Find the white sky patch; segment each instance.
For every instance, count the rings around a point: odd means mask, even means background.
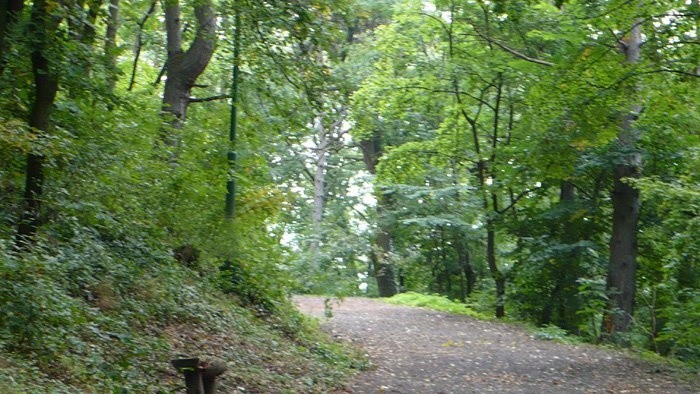
[[[342,136],[342,138],[343,142],[347,144],[351,144],[353,141],[352,137],[350,133],[344,133]]]
[[[361,200],[363,205],[367,207],[372,207],[376,206],[377,202],[376,197],[372,194],[363,194],[362,198]]]
[[[303,187],[297,184],[290,186],[290,191],[293,193],[297,194],[304,198],[310,197],[306,194],[306,188]]]
[[[296,234],[287,232],[285,231],[282,236],[280,240],[281,244],[291,248],[293,250],[297,251],[299,250],[299,246],[297,242],[297,238]]]
[[[442,12],[441,13],[441,18],[448,24],[452,22],[452,13],[448,11],[444,11]]]
[[[674,17],[670,15],[667,15],[661,18],[661,23],[665,25],[671,24],[675,19]]]
[[[363,202],[369,205],[372,205],[371,200],[376,204],[376,200],[373,195],[373,189],[371,181],[372,175],[365,170],[361,170],[349,178],[347,195],[351,197],[360,197]],[[367,201],[366,198],[372,198]]]
[[[350,213],[350,224],[360,232],[364,232],[368,230],[370,226],[362,217],[362,215],[367,215],[370,208],[376,207],[377,201],[373,193],[372,176],[369,172],[363,170],[358,172],[349,179],[347,192],[347,196],[357,198],[359,201],[353,207]]]
[[[301,145],[309,150],[311,150],[317,147],[315,141],[312,139],[314,138],[310,136],[306,138],[305,138],[302,143]]]

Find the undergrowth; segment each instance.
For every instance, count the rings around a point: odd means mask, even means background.
[[[73,250],[65,245],[57,252],[44,247],[18,257],[9,251],[7,245],[0,243],[0,384],[3,393],[167,393],[184,391],[184,381],[170,364],[171,359],[185,357],[215,358],[226,363],[229,369],[221,378],[220,392],[255,392],[304,393],[327,392],[342,386],[348,376],[366,364],[356,352],[334,342],[319,330],[316,322],[303,316],[284,298],[268,300],[273,310],[262,311],[243,302],[237,293],[225,294],[216,282],[166,256],[162,258],[132,256],[123,259],[105,250]]]
[[[386,300],[394,304],[421,307],[462,315],[470,316],[482,320],[490,320],[491,317],[480,312],[476,311],[465,304],[451,300],[445,296],[437,295],[428,295],[410,292],[398,294]]]

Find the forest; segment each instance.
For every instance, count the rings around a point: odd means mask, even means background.
[[[293,310],[290,294],[383,297],[409,292],[437,295],[462,303],[479,314],[556,329],[586,341],[652,352],[696,368],[700,366],[700,51],[700,1],[688,0],[2,0],[0,12],[0,384],[14,392],[168,392],[179,383],[167,364],[171,355],[206,350],[221,355],[198,340],[227,337],[238,359],[230,387],[295,387],[298,392],[325,392],[364,362],[353,351],[325,339],[313,322]],[[260,367],[273,364],[279,375],[274,382]]]

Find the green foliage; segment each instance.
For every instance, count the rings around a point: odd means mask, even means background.
[[[567,331],[555,325],[549,324],[544,326],[540,327],[534,331],[533,336],[535,339],[544,340],[552,340],[560,342],[571,342]]]
[[[582,317],[578,327],[579,330],[578,335],[589,341],[598,341],[602,334],[601,330],[602,328],[603,311],[608,301],[608,296],[605,285],[605,280],[601,277],[594,277],[590,279],[582,278],[577,281],[580,283],[578,297],[580,298],[582,307],[575,313]]]
[[[266,290],[258,295],[265,305],[274,305],[273,315],[268,310],[262,319],[241,308],[216,290],[212,281],[201,278],[198,273],[175,262],[165,253],[160,257],[152,248],[139,256],[135,243],[123,250],[124,244],[107,244],[88,235],[76,236],[75,242],[53,247],[59,254],[42,249],[20,260],[4,249],[0,273],[4,284],[0,293],[0,346],[4,354],[0,367],[3,376],[13,377],[8,387],[19,392],[63,392],[88,391],[110,392],[117,388],[141,392],[157,392],[175,389],[181,382],[168,372],[168,361],[172,354],[215,354],[237,367],[228,382],[251,389],[294,388],[302,376],[309,376],[309,383],[299,390],[324,390],[335,385],[353,369],[362,368],[363,360],[338,345],[331,344],[317,333],[316,329],[281,297]],[[257,366],[270,365],[271,360],[260,355],[274,355],[280,372],[274,378]],[[226,348],[229,353],[221,353],[222,344],[234,339]],[[252,304],[257,314],[260,303]]]
[[[447,294],[458,299],[451,284],[456,260],[454,233],[467,240],[477,273],[484,276],[483,226],[489,219],[503,240],[513,239],[515,248],[502,247],[496,257],[509,282],[508,305],[518,316],[543,324],[554,324],[594,342],[600,338],[603,312],[607,306],[606,281],[611,218],[610,191],[611,170],[626,155],[617,148],[621,116],[634,101],[645,107],[636,122],[647,178],[635,183],[645,201],[639,235],[638,303],[635,330],[636,344],[667,354],[674,347],[667,337],[657,339],[673,319],[664,313],[678,306],[678,294],[697,288],[696,196],[697,182],[688,169],[697,167],[697,135],[687,131],[697,129],[697,85],[689,75],[698,65],[680,36],[692,38],[693,19],[677,15],[672,1],[639,5],[627,3],[557,3],[516,1],[481,4],[479,11],[466,4],[435,3],[435,11],[417,1],[398,4],[392,22],[376,30],[372,69],[353,97],[354,137],[358,139],[379,138],[385,153],[377,169],[377,190],[390,201],[385,222],[391,226],[395,255],[409,289]],[[640,62],[621,67],[622,55],[615,48],[632,21],[643,14],[646,38]],[[509,98],[495,106],[496,80]],[[508,127],[497,127],[494,122],[509,117]],[[571,186],[568,198],[560,196],[566,183]],[[481,279],[476,288],[491,289]],[[476,290],[473,300],[485,294]]]
[[[697,184],[697,175],[680,175],[674,182],[665,182],[656,177],[652,177],[635,182],[646,195],[645,203],[650,206],[643,220],[648,222],[647,229],[640,238],[643,252],[641,271],[640,311],[637,318],[642,336],[640,345],[664,354],[670,354],[691,363],[697,363],[699,343],[693,329],[697,323],[697,293],[700,288],[700,272],[697,255],[700,250],[700,244],[693,235],[700,230],[697,187],[691,186]],[[687,157],[690,163],[697,162],[697,155],[692,149]]]
[[[491,317],[482,313],[475,311],[463,303],[458,302],[451,300],[444,296],[436,295],[428,295],[410,292],[395,295],[387,300],[389,302],[401,305],[405,305],[428,308],[434,310],[469,316],[483,320],[489,320]]]
[[[678,299],[669,307],[664,309],[661,315],[667,322],[657,339],[662,344],[668,345],[670,354],[680,359],[696,366],[700,366],[700,341],[697,339],[700,334],[700,292],[696,290],[687,290],[678,294]]]
[[[150,2],[139,1],[120,4],[123,21],[117,42],[134,42],[138,33],[144,38],[133,90],[128,85],[133,58],[114,58],[123,74],[114,75],[102,52],[103,9],[93,25],[99,32],[95,41],[80,41],[78,36],[89,20],[86,9],[72,7],[70,19],[60,25],[60,38],[47,54],[59,78],[59,90],[46,133],[40,137],[26,126],[33,93],[30,59],[32,40],[14,37],[11,59],[0,78],[3,96],[0,100],[0,282],[0,380],[10,392],[167,392],[176,391],[182,382],[167,366],[173,353],[216,354],[236,367],[226,392],[242,387],[255,391],[327,392],[338,386],[353,369],[362,368],[363,360],[318,333],[318,328],[296,313],[286,299],[294,280],[289,271],[291,252],[280,245],[279,222],[291,198],[275,186],[268,160],[275,153],[267,143],[278,135],[284,117],[301,101],[270,57],[263,44],[246,52],[244,73],[267,72],[280,86],[281,109],[270,98],[262,109],[256,106],[267,81],[248,79],[240,94],[245,97],[237,147],[239,161],[235,173],[239,187],[236,216],[232,222],[223,219],[223,196],[229,173],[227,158],[229,105],[215,100],[191,105],[182,131],[177,163],[165,163],[159,142],[162,127],[160,86],[153,86],[164,58],[164,33],[155,14],[138,29],[134,22],[142,19]],[[332,15],[327,4],[316,2],[306,5],[285,5],[277,11],[302,18],[295,23],[266,14],[273,11],[248,4],[246,21],[255,22],[270,43],[283,36],[278,28],[288,29],[300,41],[328,47],[330,38],[343,36],[329,25]],[[22,210],[25,157],[29,152],[45,156],[45,181],[41,197],[41,225],[33,249],[14,251],[13,239]],[[192,95],[206,98],[227,91],[231,64],[221,55],[200,79]],[[284,67],[306,67],[296,82],[311,80],[317,89],[327,71],[314,68],[312,56],[283,54]],[[245,31],[247,44],[260,38],[252,28]],[[297,124],[305,125],[311,105],[302,110]],[[277,115],[279,122],[268,125],[261,113]],[[183,21],[192,20],[191,7],[183,7]],[[106,85],[116,77],[117,83],[113,91]],[[192,29],[186,31],[185,40],[192,39]],[[234,269],[219,269],[228,261]],[[280,373],[270,375],[270,365]]]
[[[172,285],[181,285],[176,272],[164,266],[157,272],[136,267],[125,267],[126,261],[118,261],[101,249],[95,240],[83,250],[62,247],[58,254],[42,248],[20,260],[3,249],[4,263],[0,269],[4,286],[0,294],[2,321],[0,328],[2,346],[12,358],[31,357],[30,367],[35,369],[37,381],[29,383],[40,385],[47,379],[54,379],[45,388],[66,386],[60,390],[72,391],[77,387],[94,387],[101,391],[121,386],[140,391],[148,386],[156,370],[143,373],[139,364],[149,368],[168,347],[164,342],[148,337],[147,327],[154,328],[159,324],[165,325],[176,319],[192,319],[187,306],[178,302],[179,293]],[[111,270],[109,275],[100,274],[99,264],[109,261]],[[22,382],[24,372],[15,372]],[[161,287],[152,287],[156,283],[167,283]]]
[[[219,2],[221,46],[190,95],[204,100],[190,103],[175,164],[162,161],[161,85],[157,81],[166,56],[165,35],[157,13],[137,27],[151,1],[122,2],[118,43],[142,42],[134,87],[130,88],[131,45],[122,44],[112,53],[104,53],[105,7],[92,16],[87,7],[52,4],[52,15],[65,18],[43,50],[60,84],[47,129],[40,134],[28,126],[36,94],[31,58],[40,40],[29,25],[30,1],[3,39],[0,114],[0,384],[11,392],[153,392],[177,389],[165,362],[175,352],[201,352],[200,344],[236,366],[227,390],[332,391],[351,370],[363,368],[365,362],[318,335],[315,325],[297,314],[285,299],[291,290],[344,296],[376,293],[370,257],[375,229],[386,230],[393,240],[386,260],[395,265],[404,289],[442,295],[401,294],[394,300],[480,317],[497,302],[491,277],[507,277],[507,309],[544,327],[536,334],[555,339],[572,332],[597,342],[608,297],[605,280],[611,219],[610,184],[612,169],[625,155],[616,144],[621,118],[633,102],[645,106],[635,122],[645,175],[633,183],[644,199],[639,235],[638,301],[632,338],[636,345],[698,364],[700,264],[698,193],[698,125],[695,36],[697,2],[568,2],[517,1],[453,2],[391,1]],[[14,236],[25,206],[26,155],[32,153],[45,159],[36,247],[15,251]],[[212,99],[229,92],[234,12],[242,15],[239,131],[235,147],[228,143],[229,102]],[[331,130],[323,190],[325,202],[322,224],[310,221],[319,120]],[[624,66],[618,48],[631,22],[640,16],[646,37],[639,63]],[[372,140],[383,154],[374,174],[367,174],[358,144]],[[225,184],[232,176],[238,183],[235,219],[223,219]],[[236,168],[230,169],[226,153],[237,151]],[[183,22],[195,20],[190,6],[184,6]],[[561,197],[564,184],[573,185],[574,196]],[[494,255],[489,256],[487,230],[492,230]],[[496,272],[489,272],[487,256],[496,259]],[[194,30],[185,28],[184,40],[192,40]]]

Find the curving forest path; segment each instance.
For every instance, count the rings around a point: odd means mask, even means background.
[[[569,345],[534,339],[524,330],[509,324],[479,321],[471,318],[417,308],[392,305],[376,300],[361,298],[345,298],[342,303],[333,303],[333,318],[324,319],[323,327],[335,338],[352,342],[365,350],[374,368],[355,377],[345,392],[350,393],[418,393],[422,394],[515,393],[700,393],[700,376],[696,382],[683,382],[664,369],[639,360],[622,352],[585,345]],[[320,297],[300,296],[293,299],[302,312],[319,317],[324,317],[324,299]]]

